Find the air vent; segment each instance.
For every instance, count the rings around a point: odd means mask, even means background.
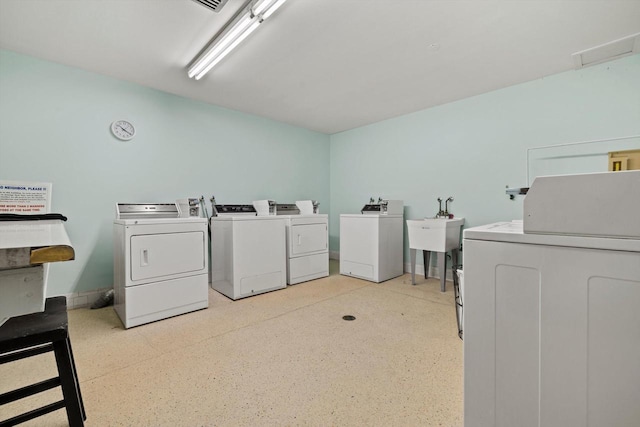
[[[572,54],[574,61],[574,65],[576,69],[605,62],[623,57],[629,55],[640,52],[640,32],[630,36],[582,51]]]
[[[215,12],[219,12],[222,7],[226,4],[228,0],[192,0],[202,5]]]

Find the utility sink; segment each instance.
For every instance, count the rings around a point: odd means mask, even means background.
[[[422,220],[406,220],[407,224],[409,241],[409,248],[426,251],[439,252],[446,252],[453,249],[457,249],[460,243],[460,232],[461,228],[464,223],[464,218],[455,218],[451,219],[437,218],[426,218]]]
[[[422,220],[407,220],[411,265],[412,284],[415,286],[416,252],[421,249],[423,253],[425,280],[428,276],[430,263],[429,261],[431,252],[437,253],[438,261],[438,273],[440,277],[441,287],[441,291],[445,293],[446,287],[446,252],[451,251],[453,265],[457,265],[461,228],[464,223],[464,218],[445,219],[443,218],[426,218]]]

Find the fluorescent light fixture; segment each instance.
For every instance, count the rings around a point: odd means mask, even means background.
[[[194,78],[199,80],[247,37],[267,18],[275,12],[286,0],[255,0],[248,3],[245,7],[227,26],[224,31],[211,41],[208,48],[201,53],[193,62],[188,71],[189,78]]]

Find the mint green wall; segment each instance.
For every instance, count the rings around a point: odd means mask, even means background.
[[[75,262],[52,264],[48,295],[64,294],[112,286],[112,224],[115,202],[173,201],[178,198],[215,195],[220,202],[241,203],[268,197],[284,203],[309,198],[320,200],[322,212],[330,213],[331,251],[339,251],[339,213],[356,213],[370,196],[405,200],[405,219],[432,216],[437,210],[436,197],[455,197],[450,211],[467,219],[466,227],[522,217],[522,198],[510,201],[504,193],[505,186],[526,186],[526,150],[531,147],[640,134],[640,54],[582,70],[567,72],[329,136],[273,121],[193,101],[104,76],[0,50],[0,179],[53,182],[53,210],[69,216],[67,228],[77,254]],[[131,120],[139,132],[132,142],[121,142],[110,136],[109,123],[120,118]]]
[[[343,213],[357,213],[370,196],[405,200],[405,219],[416,219],[436,215],[438,208],[437,197],[455,197],[450,210],[457,216],[466,218],[466,227],[522,218],[522,197],[512,201],[505,195],[505,186],[518,187],[527,185],[526,166],[526,148],[640,134],[640,54],[600,65],[563,73],[388,120],[331,136],[331,209],[330,213],[331,251],[339,251],[339,215]],[[408,262],[408,248],[405,230],[405,261]]]
[[[112,286],[112,225],[116,202],[172,202],[179,198],[194,197],[215,195],[219,203],[244,203],[267,198],[283,203],[304,199],[317,199],[325,213],[329,208],[329,137],[323,134],[190,100],[115,79],[5,51],[0,51],[0,179],[53,182],[53,211],[68,215],[67,230],[76,251],[76,261],[51,265],[48,295],[54,295],[84,291]],[[117,141],[110,133],[111,121],[125,118],[135,124],[138,135],[130,142]]]

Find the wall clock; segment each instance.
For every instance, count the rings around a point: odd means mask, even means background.
[[[111,125],[111,130],[114,136],[119,139],[125,141],[130,140],[134,137],[136,132],[134,126],[129,122],[125,120],[115,120]]]

